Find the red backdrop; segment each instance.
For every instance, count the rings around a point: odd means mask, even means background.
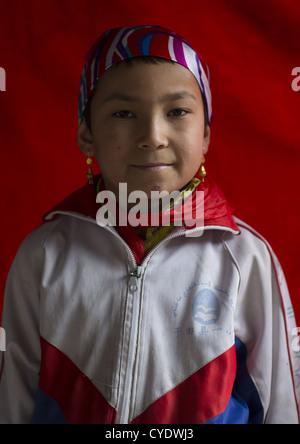
[[[0,0],[0,66],[6,71],[6,91],[0,91],[1,199],[1,285],[0,310],[2,302],[4,285],[9,268],[19,245],[27,234],[40,224],[42,214],[85,181],[86,168],[85,159],[76,145],[78,84],[85,53],[100,33],[109,27],[137,24],[156,24],[171,28],[186,37],[196,49],[203,54],[210,68],[214,110],[216,117],[212,125],[212,141],[206,160],[206,168],[223,190],[238,216],[250,224],[268,239],[280,260],[287,278],[299,326],[300,320],[300,302],[298,296],[298,284],[300,205],[299,199],[300,147],[300,93],[292,90],[292,69],[300,65],[300,5],[298,0],[200,0],[177,2],[172,0],[130,1],[111,0],[107,2],[99,0]]]

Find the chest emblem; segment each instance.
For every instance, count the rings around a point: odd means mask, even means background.
[[[195,294],[192,309],[192,315],[194,320],[199,323],[205,325],[210,325],[215,323],[219,319],[220,313],[220,304],[217,297],[211,290],[207,289],[203,289]]]

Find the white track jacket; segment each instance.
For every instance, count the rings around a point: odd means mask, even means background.
[[[132,251],[113,227],[100,227],[92,216],[66,205],[46,216],[48,220],[25,239],[14,260],[7,282],[2,326],[6,333],[6,351],[2,351],[2,370],[0,386],[0,423],[129,423],[136,424],[163,423],[167,424],[208,423],[298,423],[300,392],[300,353],[295,346],[295,319],[282,269],[268,243],[250,227],[235,218],[238,230],[224,224],[208,224],[200,237],[191,237],[183,227],[178,227],[150,252],[140,265],[136,264]]]

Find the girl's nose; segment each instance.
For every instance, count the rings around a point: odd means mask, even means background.
[[[155,150],[163,148],[168,145],[167,131],[166,124],[162,118],[158,116],[154,117],[150,117],[144,120],[141,124],[139,129],[138,146],[140,149],[149,150]]]

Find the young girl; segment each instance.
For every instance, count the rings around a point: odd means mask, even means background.
[[[278,261],[267,242],[248,225],[234,217],[220,189],[206,175],[205,157],[209,146],[212,111],[208,70],[203,60],[182,37],[162,27],[139,26],[109,30],[99,38],[89,53],[80,84],[78,146],[87,157],[89,182],[44,216],[45,223],[27,237],[16,256],[7,281],[3,322],[7,340],[6,351],[2,353],[2,371],[0,387],[0,423],[298,423],[299,394],[299,374],[292,345],[295,322],[286,283]],[[156,227],[148,220],[142,224],[120,223],[120,215],[132,210],[132,192],[144,193],[150,206],[153,191],[168,194],[177,191],[193,223],[178,223],[178,202],[172,203],[160,213]],[[114,216],[115,224],[110,224],[96,216],[111,216],[112,211],[98,192],[105,192],[120,202],[124,195],[128,202],[127,212],[119,205]],[[199,203],[195,197],[200,190],[204,195],[203,224],[194,218]],[[92,164],[94,155],[101,170],[101,176],[93,177]],[[161,216],[167,212],[171,223],[164,224]]]

